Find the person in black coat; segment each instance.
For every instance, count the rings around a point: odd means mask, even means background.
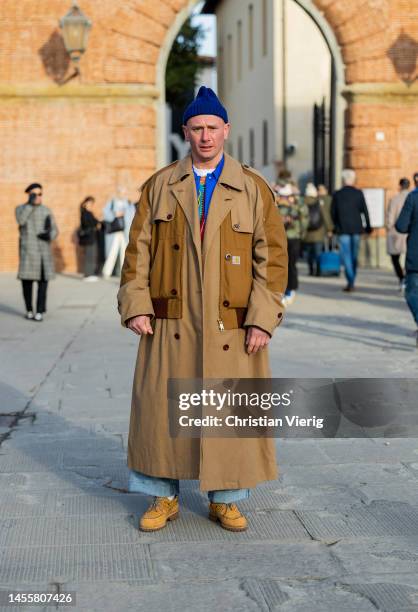
[[[347,169],[342,171],[343,187],[334,193],[331,205],[331,215],[334,226],[334,230],[338,237],[341,256],[345,271],[347,281],[347,285],[343,290],[348,292],[354,290],[357,267],[358,254],[360,243],[360,236],[365,230],[368,234],[372,232],[367,205],[362,191],[354,187],[356,176],[354,170]]]
[[[406,282],[405,297],[414,319],[417,326],[416,337],[416,344],[418,349],[418,171],[414,176],[415,189],[408,195],[395,225],[395,229],[402,234],[408,234],[407,242],[406,265]]]
[[[99,249],[98,233],[101,225],[99,220],[94,215],[93,210],[95,199],[91,196],[87,196],[80,205],[80,216],[79,243],[84,251],[84,280],[90,281],[94,281],[98,279],[98,275],[99,263],[98,259]]]

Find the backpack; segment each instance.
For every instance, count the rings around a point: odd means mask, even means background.
[[[308,206],[309,218],[309,223],[307,231],[314,231],[320,229],[324,223],[320,204],[318,201]]]

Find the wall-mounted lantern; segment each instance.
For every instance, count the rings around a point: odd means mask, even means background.
[[[61,29],[65,47],[75,67],[75,72],[72,77],[80,74],[79,61],[83,53],[86,51],[89,33],[92,23],[81,10],[76,0],[74,0],[72,7],[68,13],[64,17],[60,19],[59,24]]]

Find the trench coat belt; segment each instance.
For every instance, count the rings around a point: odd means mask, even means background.
[[[152,302],[156,319],[157,318],[168,318],[168,305],[170,298],[152,298]],[[236,308],[229,308],[228,310],[235,312],[237,320],[237,327],[242,329],[246,316],[247,312],[247,308],[243,307],[238,307]]]

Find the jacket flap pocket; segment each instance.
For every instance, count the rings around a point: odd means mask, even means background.
[[[254,229],[253,218],[252,213],[248,206],[243,203],[243,205],[235,207],[231,209],[231,220],[232,228],[235,232],[248,233],[253,233]]]
[[[152,223],[165,222],[170,222],[174,220],[176,209],[177,203],[174,197],[170,197],[170,198],[158,201],[153,209],[151,213],[151,217]]]

